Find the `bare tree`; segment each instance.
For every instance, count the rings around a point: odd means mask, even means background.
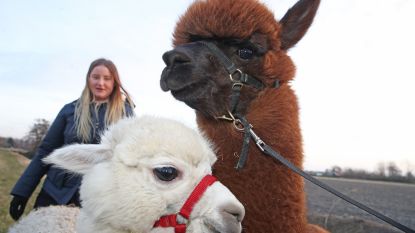
[[[25,139],[29,144],[30,142],[30,151],[28,155],[31,158],[42,141],[47,132],[47,131],[49,127],[49,121],[48,121],[44,119],[36,119],[28,134],[26,135]]]
[[[15,147],[15,142],[13,138],[9,137],[8,139],[7,137],[6,144],[6,145],[8,148]]]
[[[393,177],[400,176],[402,172],[394,162],[389,162],[387,166],[388,175],[389,177]]]

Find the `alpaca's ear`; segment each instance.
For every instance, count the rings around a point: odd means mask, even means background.
[[[280,35],[281,45],[281,49],[287,50],[294,46],[305,34],[312,23],[320,2],[320,0],[299,0],[292,8],[291,7],[280,21],[281,27],[282,27]]]
[[[102,162],[107,161],[111,159],[113,154],[111,148],[101,144],[94,145],[88,144],[73,144],[53,151],[50,155],[43,159],[43,163],[50,164],[71,171],[75,173],[85,174],[89,170],[95,165]]]

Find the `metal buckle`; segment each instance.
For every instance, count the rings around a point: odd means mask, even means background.
[[[229,74],[230,80],[233,82],[237,82],[241,83],[241,78],[243,74],[243,73],[240,69],[236,69],[232,74]],[[240,76],[239,80],[235,80],[233,77],[234,73],[235,74],[238,73],[240,74]]]

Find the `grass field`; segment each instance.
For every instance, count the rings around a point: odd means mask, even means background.
[[[0,169],[1,173],[0,184],[0,233],[5,233],[11,224],[14,223],[13,219],[9,215],[8,211],[9,209],[9,204],[12,197],[8,194],[21,174],[27,165],[27,161],[20,156],[22,155],[17,155],[13,152],[6,149],[0,148]],[[27,214],[32,208],[36,194],[39,190],[39,186],[35,193],[29,202],[26,207],[25,213]]]

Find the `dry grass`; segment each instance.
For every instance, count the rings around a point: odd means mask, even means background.
[[[0,233],[5,233],[11,224],[14,223],[13,219],[10,217],[8,212],[9,208],[9,204],[11,199],[10,192],[15,183],[20,176],[27,165],[30,161],[24,157],[14,152],[9,151],[8,149],[0,148],[0,169],[1,173],[0,184]],[[31,199],[27,205],[25,213],[27,214],[32,208],[35,198],[40,189],[40,184],[38,188],[35,192]]]

